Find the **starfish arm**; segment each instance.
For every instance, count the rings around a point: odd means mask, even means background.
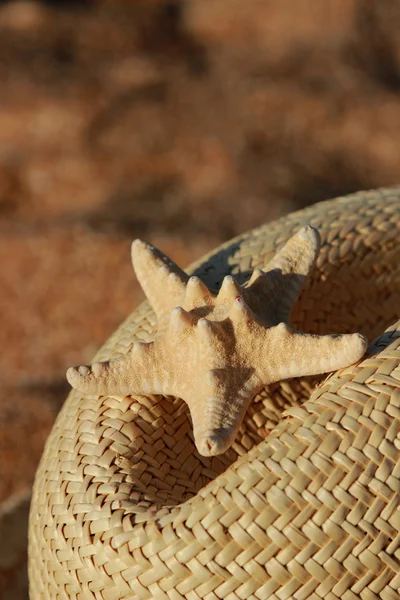
[[[135,240],[132,245],[132,263],[139,282],[146,296],[160,321],[165,321],[173,308],[182,304],[185,295],[186,285],[189,278],[187,274],[165,255],[155,247],[141,240]]]
[[[164,381],[160,380],[158,366],[159,357],[154,347],[154,343],[136,343],[128,356],[120,360],[101,362],[83,366],[71,367],[67,372],[67,378],[72,387],[82,392],[93,394],[114,394],[121,395],[155,393],[171,393]]]
[[[223,369],[215,369],[207,372],[203,380],[203,387],[197,390],[197,395],[186,399],[191,414],[195,444],[199,453],[204,456],[213,456],[223,453],[232,445],[250,402],[262,386],[260,380],[253,374],[240,387],[227,380]]]
[[[286,325],[282,323],[276,327],[276,331],[273,340],[266,345],[265,352],[259,352],[260,356],[257,369],[265,384],[288,378],[320,374],[346,367],[360,360],[366,351],[368,342],[365,337],[360,334],[326,335],[321,336],[301,333],[292,330]],[[271,356],[271,348],[273,348],[273,356]]]
[[[282,322],[288,322],[292,308],[298,297],[306,279],[313,266],[320,247],[320,237],[318,231],[310,226],[306,226],[296,233],[276,254],[265,268],[265,272],[258,270],[254,272],[245,293],[245,297],[251,307],[267,322],[272,325]]]

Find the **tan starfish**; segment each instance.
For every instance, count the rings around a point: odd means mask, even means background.
[[[151,343],[135,343],[129,355],[121,360],[71,368],[67,372],[67,379],[73,387],[86,393],[127,395],[152,393],[182,397],[189,406],[193,424],[195,442],[200,455],[211,456],[225,452],[232,443],[250,402],[265,385],[287,378],[323,373],[350,365],[361,358],[367,347],[367,340],[359,334],[317,336],[298,332],[288,324],[291,310],[313,265],[319,249],[319,233],[308,225],[291,238],[266,267],[265,271],[256,269],[247,283],[241,287],[232,276],[226,276],[217,295],[213,295],[198,277],[190,277],[156,248],[140,240],[133,241],[132,260],[139,281],[158,318],[158,334]]]

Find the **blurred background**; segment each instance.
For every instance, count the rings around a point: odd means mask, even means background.
[[[162,0],[0,1],[0,502],[0,536],[11,543],[16,502],[24,514],[15,520],[24,532],[29,491],[46,436],[67,393],[66,367],[89,361],[94,352],[143,297],[130,266],[130,242],[137,236],[152,242],[183,266],[236,234],[310,204],[345,193],[400,182],[400,2],[392,0]],[[0,598],[26,598],[25,582],[16,584],[14,566],[24,562],[24,547],[17,545],[0,558]]]

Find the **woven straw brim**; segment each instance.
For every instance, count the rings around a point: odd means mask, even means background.
[[[36,478],[30,518],[29,567],[31,599],[111,600],[139,598],[161,600],[358,600],[399,600],[400,583],[400,324],[394,325],[381,336],[361,363],[334,374],[318,386],[326,377],[285,381],[264,390],[251,405],[233,448],[220,457],[202,458],[195,450],[187,407],[180,399],[157,397],[96,397],[70,393],[48,440]],[[313,206],[235,239],[192,267],[210,287],[216,289],[228,272],[244,281],[254,267],[262,267],[280,246],[305,223],[310,223],[321,231],[322,247],[314,274],[304,290],[293,314],[293,322],[302,331],[319,333],[360,331],[372,339],[399,318],[400,266],[400,189],[389,189],[362,193]],[[96,361],[126,355],[135,340],[151,340],[156,319],[146,302],[126,320],[97,355]]]

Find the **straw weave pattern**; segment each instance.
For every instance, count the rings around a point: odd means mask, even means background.
[[[319,333],[361,331],[374,341],[361,363],[325,377],[290,380],[266,388],[252,403],[233,447],[224,456],[202,458],[194,447],[187,407],[180,399],[156,396],[98,397],[71,391],[51,432],[36,477],[31,508],[29,539],[30,600],[149,600],[399,600],[400,594],[400,231],[400,187],[360,193],[313,206],[238,237],[192,266],[191,271],[199,275],[215,290],[228,272],[244,282],[252,268],[263,266],[283,243],[306,222],[320,229],[323,244],[313,277],[307,284],[293,314],[293,323],[303,331]],[[128,352],[135,340],[151,340],[156,318],[145,302],[122,324],[97,355],[96,360],[115,358]]]

